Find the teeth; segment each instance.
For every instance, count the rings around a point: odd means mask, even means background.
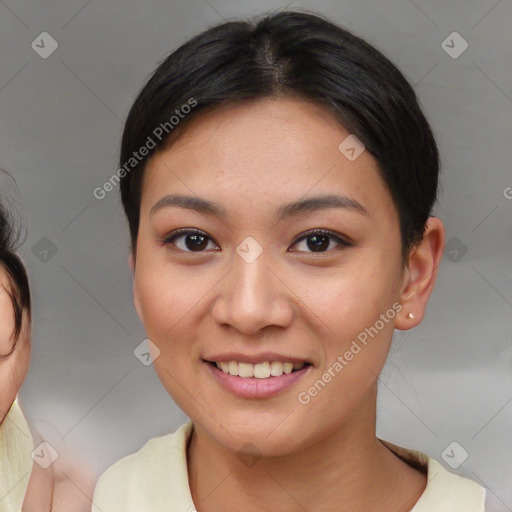
[[[291,373],[293,369],[293,363],[290,363],[286,362],[288,363],[283,363],[283,372],[287,374]]]
[[[241,377],[253,377],[254,373],[254,365],[249,363],[244,363],[240,362],[239,364],[238,362],[238,375]]]
[[[269,378],[271,374],[270,371],[270,363],[268,362],[262,362],[264,363],[255,364],[254,367],[254,377],[262,379],[267,378]]]
[[[270,374],[273,376],[279,376],[283,374],[283,363],[274,361],[270,363]]]
[[[267,361],[261,363],[253,364],[234,361],[228,362],[217,362],[216,366],[227,374],[248,378],[253,377],[261,379],[265,379],[273,376],[278,377],[284,374],[282,373],[288,374],[292,372],[292,370],[298,370],[304,367],[305,363],[296,363],[288,362],[284,363],[276,361],[271,362]]]

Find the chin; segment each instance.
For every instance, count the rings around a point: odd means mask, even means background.
[[[202,412],[196,417],[189,416],[195,424],[200,426],[215,441],[226,448],[236,453],[254,450],[261,456],[270,457],[290,454],[300,449],[302,444],[307,442],[310,433],[304,429],[305,420],[298,423],[296,418],[287,418],[288,414],[273,415],[268,414],[263,418],[259,417],[256,411],[251,414],[238,414],[234,417],[226,417],[221,414],[215,418],[205,416]]]

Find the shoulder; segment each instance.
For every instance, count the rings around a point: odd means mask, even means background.
[[[420,451],[405,448],[380,439],[382,443],[408,464],[427,474],[427,486],[411,512],[461,512],[485,512],[486,489],[470,479],[451,472],[435,459]]]
[[[120,460],[111,466],[102,474],[97,483],[94,491],[92,509],[93,512],[98,512],[114,510],[114,507],[119,507],[119,510],[125,510],[126,506],[126,492],[129,487],[128,483],[129,477],[132,472],[133,461],[137,454],[131,454]]]
[[[99,479],[94,492],[92,512],[128,511],[136,508],[138,502],[144,502],[149,497],[156,502],[160,500],[165,501],[172,494],[184,493],[185,495],[189,492],[186,459],[186,446],[194,424],[190,420],[172,433],[150,439],[138,452],[129,455],[116,462],[105,471]],[[154,510],[158,509],[155,503]]]
[[[432,457],[429,457],[428,464],[428,483],[422,498],[429,505],[436,506],[438,510],[447,512],[463,510],[470,512],[485,512],[486,489],[473,480],[454,473],[446,469],[442,464]],[[424,510],[419,507],[418,512]]]

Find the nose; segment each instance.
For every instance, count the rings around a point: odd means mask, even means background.
[[[249,262],[245,260],[235,252],[233,260],[233,266],[224,279],[220,283],[220,290],[212,311],[213,319],[221,326],[229,326],[244,334],[255,334],[267,327],[274,326],[285,327],[289,325],[293,317],[293,299],[294,295],[279,272],[276,265],[272,263],[264,251],[255,261]]]

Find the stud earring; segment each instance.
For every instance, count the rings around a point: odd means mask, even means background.
[[[409,319],[413,319],[414,318],[414,314],[410,312],[408,315],[408,317]]]

